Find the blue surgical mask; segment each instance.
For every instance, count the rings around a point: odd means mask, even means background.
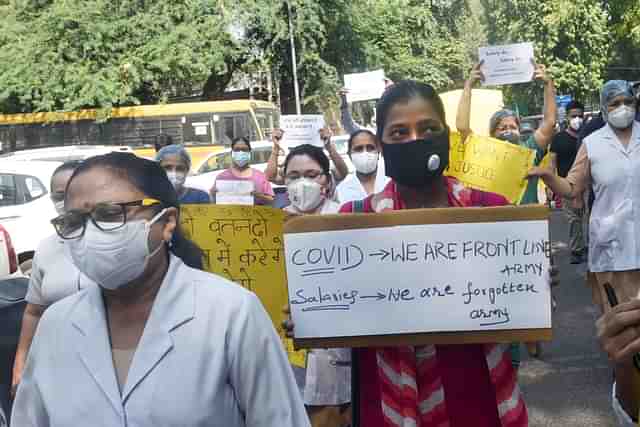
[[[520,141],[520,134],[516,132],[510,131],[506,131],[500,133],[496,135],[496,138],[505,141],[515,144],[518,144]]]
[[[250,152],[240,151],[233,151],[232,154],[232,158],[234,163],[239,167],[244,167],[248,165],[251,157],[251,153]]]

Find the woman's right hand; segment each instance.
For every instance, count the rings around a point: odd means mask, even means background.
[[[481,68],[484,62],[483,60],[475,65],[471,70],[469,77],[465,83],[465,88],[472,88],[477,83],[485,80],[484,74],[482,73]]]
[[[12,399],[15,399],[16,394],[18,386],[21,380],[24,367],[23,363],[16,358],[13,369],[12,378],[12,382],[10,392]]]
[[[273,149],[277,152],[279,152],[281,148],[280,143],[284,134],[283,130],[279,128],[275,128],[277,129],[273,129],[273,131],[271,135],[271,139],[273,144]]]
[[[294,324],[291,318],[290,309],[290,308],[289,304],[286,304],[283,308],[283,310],[282,310],[286,317],[286,320],[283,321],[281,325],[284,331],[286,336],[289,338],[293,338],[294,336]]]

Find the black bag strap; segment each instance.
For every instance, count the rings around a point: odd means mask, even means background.
[[[351,398],[352,420],[351,427],[360,427],[360,392],[359,388],[360,384],[360,375],[358,349],[354,348],[351,351]]]
[[[360,394],[359,390],[360,382],[360,377],[358,349],[351,349],[351,397],[352,419],[351,427],[360,427]],[[352,213],[365,213],[365,200],[357,200],[352,202]]]

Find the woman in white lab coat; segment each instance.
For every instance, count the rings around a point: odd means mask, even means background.
[[[65,199],[65,214],[54,220],[56,230],[64,240],[75,265],[99,286],[92,286],[51,306],[44,314],[33,341],[14,406],[11,425],[23,427],[114,426],[296,427],[309,425],[284,349],[264,309],[254,294],[222,278],[188,267],[177,255],[186,259],[200,257],[196,247],[181,236],[179,228],[177,194],[162,168],[157,163],[120,152],[87,159],[72,176]]]
[[[351,398],[351,386],[350,349],[315,349],[308,352],[306,372],[300,372],[295,368],[299,375],[304,377],[303,398],[308,410],[313,426],[322,426],[339,427],[350,424],[349,405]],[[321,148],[310,145],[302,145],[291,149],[285,161],[283,173],[291,204],[284,210],[292,215],[337,214],[340,206],[329,197],[331,181],[330,161]]]
[[[22,321],[19,341],[14,362],[12,382],[12,394],[20,381],[29,348],[38,324],[46,308],[57,301],[90,285],[91,281],[86,276],[82,275],[63,252],[64,241],[51,228],[53,234],[40,242],[33,258],[28,290],[25,298],[27,302]],[[50,197],[59,215],[64,211],[64,199],[66,186],[73,172],[79,165],[80,161],[70,161],[64,163],[57,168],[52,175],[50,185]]]
[[[384,165],[381,159],[381,145],[374,133],[365,129],[361,129],[354,132],[350,137],[348,141],[348,153],[356,171],[348,175],[337,187],[337,195],[338,201],[342,204],[353,201],[364,199],[370,195],[383,191],[389,180],[385,175]]]
[[[554,193],[569,198],[580,197],[586,189],[592,188],[595,198],[590,216],[589,231],[589,271],[595,274],[596,282],[592,290],[595,301],[606,314],[599,322],[599,336],[605,349],[615,362],[614,409],[617,415],[626,421],[623,425],[631,425],[630,417],[636,417],[638,413],[636,371],[631,355],[637,352],[629,342],[629,336],[637,343],[638,325],[635,314],[628,307],[630,301],[637,301],[640,295],[640,217],[638,210],[640,199],[640,123],[634,119],[637,113],[637,104],[631,83],[619,80],[611,80],[604,85],[601,92],[601,113],[608,124],[584,139],[571,170],[566,178],[559,177],[547,169],[535,168],[529,172],[534,176],[540,176]],[[621,305],[614,309],[606,291],[607,285],[611,287]],[[623,357],[616,353],[616,347],[630,354]],[[621,320],[617,315],[622,313]]]

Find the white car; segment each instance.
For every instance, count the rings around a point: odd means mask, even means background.
[[[50,220],[57,216],[53,203],[50,198],[50,183],[52,174],[62,162],[28,161],[9,161],[0,159],[0,223],[8,232],[11,237],[21,267],[32,258],[35,251],[41,240],[55,232]]]
[[[18,266],[17,257],[9,234],[4,227],[0,224],[0,280],[8,278],[18,271]]]
[[[70,145],[68,146],[51,147],[34,149],[22,150],[0,155],[0,162],[7,160],[16,161],[16,160],[25,161],[52,161],[63,162],[77,160],[83,160],[94,156],[106,154],[116,151],[121,152],[134,152],[130,147],[126,146],[90,145]]]

